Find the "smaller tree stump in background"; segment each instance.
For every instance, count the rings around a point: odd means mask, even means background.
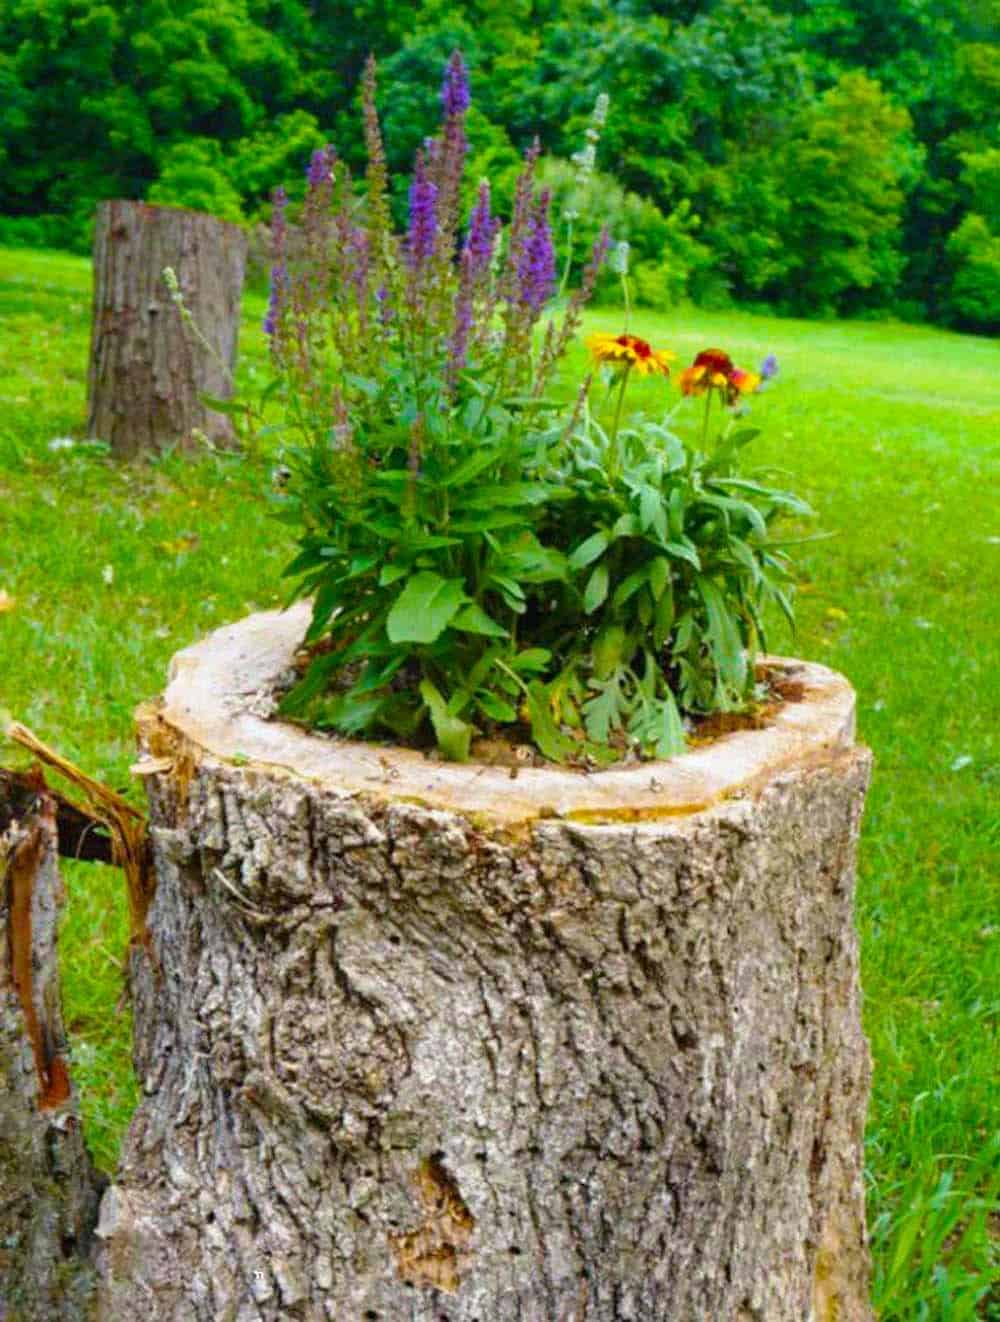
[[[58,839],[57,804],[38,772],[34,792],[21,776],[16,792],[0,796],[0,1317],[21,1322],[75,1322],[87,1316],[94,1280],[89,1244],[97,1219],[99,1183],[83,1141],[76,1098],[68,1074],[56,949],[58,917],[64,894],[57,861]]]
[[[205,214],[116,200],[99,203],[95,228],[93,317],[88,382],[88,436],[108,442],[117,456],[127,457],[177,444],[190,447],[196,429],[223,446],[234,441],[231,420],[200,403],[199,391],[223,399],[231,395],[230,373],[235,365],[241,300],[248,241],[243,229]],[[169,266],[176,271],[185,302],[202,334],[218,353],[218,362],[185,326],[163,281],[163,269]]]

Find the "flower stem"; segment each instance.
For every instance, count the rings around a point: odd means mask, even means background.
[[[617,478],[619,467],[619,449],[617,440],[626,388],[632,365],[628,364],[623,371],[609,439],[609,476],[613,479]]]

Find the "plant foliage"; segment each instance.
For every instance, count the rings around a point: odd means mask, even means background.
[[[754,660],[764,641],[763,612],[774,602],[791,618],[789,563],[772,530],[781,518],[809,513],[803,503],[742,466],[756,432],[740,421],[747,399],[776,368],[744,372],[722,350],[708,350],[680,375],[681,398],[669,395],[670,355],[627,333],[592,337],[595,366],[568,404],[551,387],[609,254],[607,230],[597,233],[573,290],[556,310],[557,265],[546,189],[537,188],[538,147],[529,148],[515,187],[513,214],[505,226],[493,214],[489,183],[480,183],[466,227],[460,221],[469,96],[465,64],[457,51],[446,66],[441,133],[419,148],[409,189],[407,231],[397,236],[390,222],[391,187],[375,102],[374,63],[365,78],[366,182],[359,190],[331,147],[316,151],[310,164],[299,249],[290,251],[281,192],[275,200],[271,297],[267,317],[287,471],[281,515],[298,529],[299,551],[287,570],[295,596],[313,597],[308,667],[283,701],[283,714],[345,733],[435,743],[443,756],[464,761],[483,733],[530,741],[548,759],[600,765],[626,755],[669,757],[684,746],[684,720],[700,713],[742,710],[759,695]],[[652,375],[663,383],[663,414],[653,419],[624,410],[630,381]],[[612,263],[628,285],[624,252]]]

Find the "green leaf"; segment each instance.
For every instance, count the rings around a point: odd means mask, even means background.
[[[600,744],[607,744],[612,728],[620,727],[622,712],[622,698],[619,679],[617,675],[601,686],[600,692],[585,703],[583,708],[586,730],[589,738]]]
[[[592,651],[595,677],[599,680],[605,680],[626,661],[625,650],[629,640],[624,629],[619,624],[613,624],[601,630],[594,641]]]
[[[447,704],[434,684],[426,678],[419,686],[420,692],[429,711],[438,747],[444,756],[450,760],[463,762],[468,760],[469,750],[473,728],[470,724],[449,713]]]
[[[598,531],[591,535],[572,552],[569,558],[569,564],[572,569],[582,569],[600,557],[609,545],[608,535],[603,531]]]
[[[204,392],[198,392],[197,397],[202,404],[212,411],[235,417],[247,417],[251,411],[248,405],[232,399],[223,399]]]
[[[387,635],[392,643],[409,642],[429,644],[434,642],[443,632],[461,606],[467,599],[462,579],[445,579],[433,571],[423,570],[411,577],[391,609],[386,622]]]
[[[388,586],[406,576],[410,571],[410,566],[392,562],[383,566],[379,578],[379,586]]]
[[[656,603],[653,620],[653,638],[654,646],[658,649],[662,648],[668,636],[673,623],[675,608],[672,584],[668,583],[667,588],[662,594]]]
[[[606,564],[600,563],[592,572],[588,580],[584,593],[584,609],[587,614],[591,614],[599,608],[607,598],[609,583],[609,572]]]
[[[513,706],[492,692],[482,691],[476,695],[476,702],[481,711],[491,719],[501,723],[509,724],[518,721],[517,712]]]
[[[729,608],[722,592],[716,583],[700,574],[696,581],[699,592],[705,605],[708,621],[707,633],[708,641],[720,675],[725,682],[740,690],[745,686],[747,666],[738,625]]]
[[[672,693],[668,690],[666,695],[659,704],[657,736],[655,748],[656,758],[665,759],[684,753],[686,746],[685,733],[681,717]]]
[[[461,507],[471,509],[503,507],[507,506],[520,507],[544,503],[549,499],[554,489],[549,484],[540,482],[512,482],[475,488],[471,493],[463,498]]]
[[[689,563],[696,569],[701,569],[701,560],[696,550],[684,543],[669,541],[661,544],[660,549],[666,554],[677,559],[682,559]]]
[[[641,530],[639,520],[631,513],[621,514],[611,529],[611,536],[614,541],[620,538],[640,535]]]
[[[544,756],[558,763],[563,763],[579,750],[574,740],[560,731],[552,715],[547,688],[536,680],[529,686],[527,700],[530,722],[535,743]]]
[[[349,735],[360,734],[370,729],[384,701],[384,695],[376,694],[359,695],[349,691],[334,696],[318,707],[314,717],[314,724],[320,728],[332,728]]]
[[[613,595],[612,602],[613,606],[617,608],[623,605],[647,582],[649,570],[648,562],[626,577],[617,587]]]
[[[670,582],[671,572],[669,561],[662,556],[656,558],[650,563],[648,577],[651,590],[655,600],[659,601]]]
[[[477,603],[473,602],[462,607],[455,615],[451,621],[451,627],[462,631],[486,636],[499,637],[507,637],[509,631],[494,621]]]
[[[530,648],[520,652],[509,662],[510,668],[519,673],[538,673],[544,670],[551,659],[551,651],[541,648]]]
[[[644,485],[640,492],[640,521],[643,532],[652,528],[663,541],[667,539],[667,514],[665,505],[660,492],[649,485]]]
[[[475,451],[460,463],[440,481],[440,486],[447,488],[460,486],[472,480],[498,461],[498,452],[487,446]],[[478,407],[479,401],[472,400],[471,404]]]

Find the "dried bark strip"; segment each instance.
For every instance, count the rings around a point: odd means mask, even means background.
[[[106,834],[104,825],[100,818],[84,810],[50,787],[47,792],[55,805],[58,835],[57,847],[60,856],[81,861],[94,861],[109,864],[114,863],[112,839]],[[37,777],[31,772],[19,772],[0,768],[0,834],[4,833],[14,821],[27,813],[38,794]]]
[[[47,792],[41,773],[35,773],[35,794],[18,820],[8,820],[0,837],[0,1186],[0,1301],[5,1322],[74,1322],[86,1317],[95,1279],[88,1256],[97,1214],[99,1184],[81,1136],[77,1101],[70,1082],[57,961],[57,924],[64,893],[57,865],[58,836],[56,800]]]

